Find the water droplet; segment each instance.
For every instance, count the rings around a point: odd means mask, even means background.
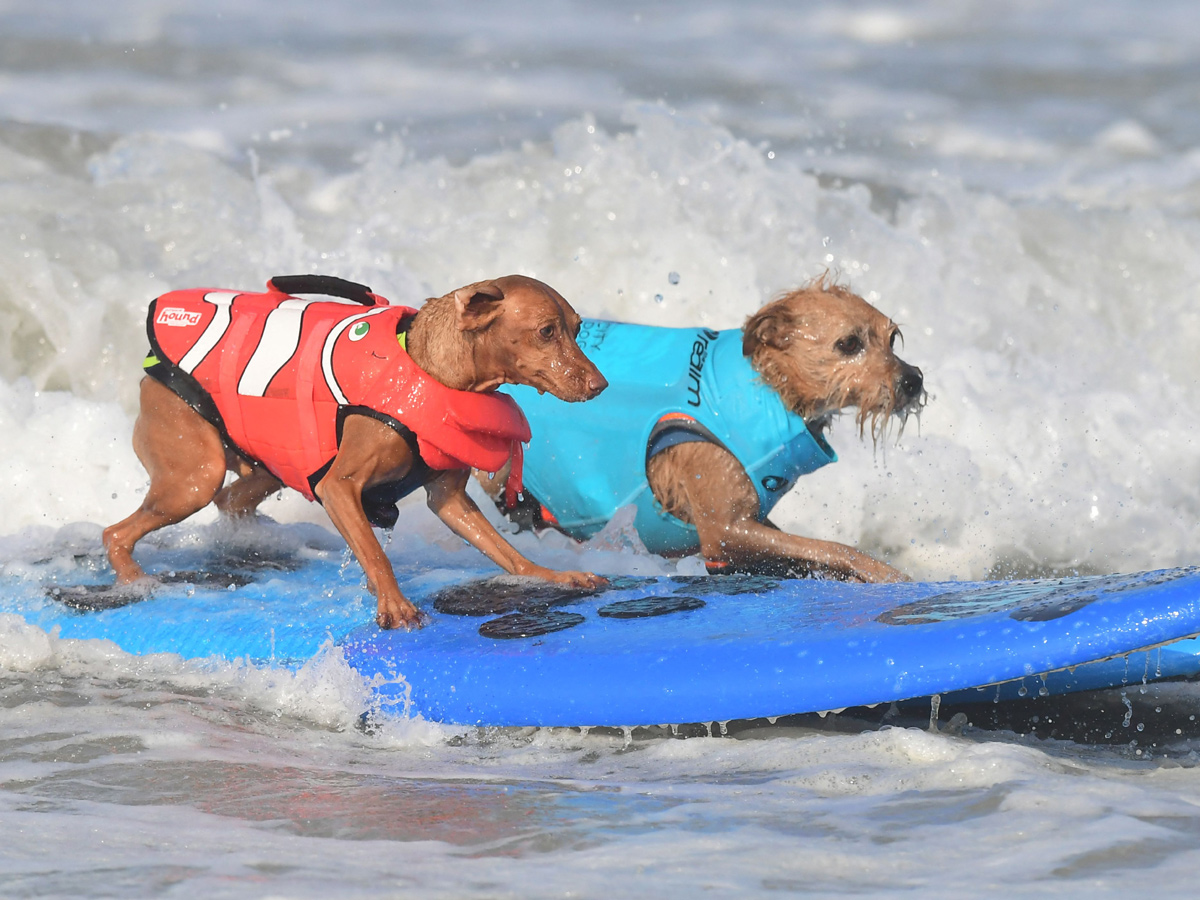
[[[664,299],[663,295],[661,294],[656,294],[654,298],[656,303],[662,303]]]
[[[680,276],[678,272],[673,271],[669,273],[668,278],[669,283],[673,285],[677,285],[680,281]]]

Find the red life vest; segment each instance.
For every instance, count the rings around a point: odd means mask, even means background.
[[[311,479],[336,456],[340,433],[338,410],[367,412],[394,426],[397,422],[415,434],[421,458],[436,470],[479,468],[493,473],[512,460],[507,492],[513,503],[521,484],[522,443],[530,439],[529,427],[517,404],[505,394],[462,391],[446,387],[419,368],[398,342],[398,325],[417,312],[368,293],[373,305],[338,299],[309,300],[291,296],[269,284],[265,294],[208,289],[173,291],[152,302],[147,327],[155,356],[193,377],[214,402],[229,441],[246,456],[262,464],[285,484],[314,500]]]

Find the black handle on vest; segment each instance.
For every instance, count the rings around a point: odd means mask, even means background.
[[[365,305],[374,305],[375,301],[371,296],[372,292],[370,287],[333,276],[308,274],[306,275],[274,276],[270,280],[270,285],[279,291],[289,294],[320,294],[346,299]]]

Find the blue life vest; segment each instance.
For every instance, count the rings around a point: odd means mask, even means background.
[[[654,499],[646,478],[647,458],[682,440],[711,440],[730,451],[746,470],[758,495],[761,521],[798,478],[838,459],[822,436],[811,433],[802,417],[788,411],[774,390],[764,386],[742,351],[742,331],[735,329],[719,332],[704,328],[664,328],[584,319],[577,343],[611,383],[595,400],[570,404],[526,386],[507,386],[503,389],[516,399],[531,425],[532,439],[525,457],[524,485],[568,534],[583,540],[601,529],[620,507],[635,503],[637,532],[650,552],[672,554],[692,552],[699,544],[696,528],[663,511]]]

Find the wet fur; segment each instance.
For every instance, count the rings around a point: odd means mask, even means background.
[[[499,279],[472,284],[439,298],[426,301],[410,327],[407,344],[411,357],[421,368],[443,384],[461,390],[491,390],[505,383],[528,384],[572,402],[596,396],[606,383],[592,364],[580,353],[571,350],[581,319],[564,298],[547,285],[518,275]],[[553,331],[548,338],[542,335],[547,329]]]
[[[864,434],[869,421],[872,437],[877,440],[892,415],[899,415],[902,421],[924,404],[924,390],[906,393],[900,383],[906,366],[894,353],[893,341],[901,338],[897,325],[849,289],[822,278],[766,305],[748,318],[743,328],[743,352],[766,384],[776,391],[789,409],[811,422],[850,407],[856,407],[860,434]],[[856,335],[864,345],[861,353],[849,358],[837,349],[837,341]]]

